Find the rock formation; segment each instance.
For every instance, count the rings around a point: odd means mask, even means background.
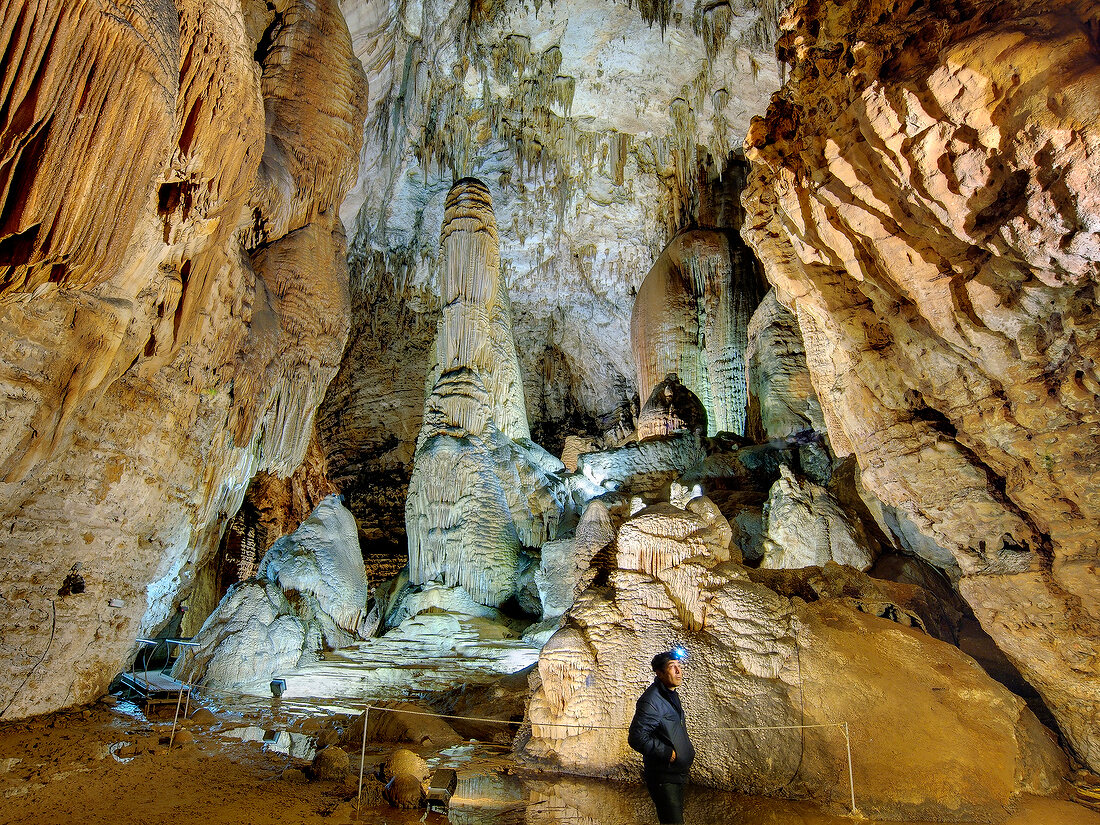
[[[0,634],[4,641],[0,702],[5,718],[43,712],[98,697],[135,652],[135,639],[158,628],[184,596],[195,570],[216,547],[226,516],[236,511],[252,474],[265,469],[286,475],[302,460],[316,407],[338,364],[349,326],[344,240],[336,209],[354,178],[367,90],[345,24],[335,1],[223,4],[181,0],[171,4],[0,3],[1,88],[0,164],[0,386],[6,398],[0,448],[0,508],[6,531],[0,558]],[[61,582],[76,563],[83,564],[84,594],[58,594]]]
[[[623,730],[630,722],[634,701],[652,677],[647,665],[652,652],[683,643],[689,650],[683,699],[697,752],[692,781],[759,794],[813,797],[847,805],[848,769],[843,732],[836,728],[781,728],[850,721],[854,775],[860,811],[870,816],[913,819],[983,819],[1024,792],[1048,793],[1058,787],[1067,764],[1055,741],[1022,703],[955,648],[914,628],[905,609],[881,610],[898,623],[854,610],[852,600],[803,591],[793,600],[751,580],[744,567],[699,556],[652,574],[622,570],[611,573],[608,588],[591,588],[578,599],[564,628],[549,640],[539,660],[539,682],[528,707],[532,733],[523,750],[530,759],[575,773],[635,779],[641,759],[627,747]],[[845,595],[861,591],[854,579],[841,590]],[[682,599],[689,591],[698,595],[693,604]]]
[[[368,590],[354,519],[336,495],[326,498],[293,534],[280,538],[263,557],[256,577],[233,586],[194,637],[197,647],[186,652],[172,670],[176,677],[219,689],[267,690],[267,681],[318,655],[321,650],[345,647],[360,637],[371,636],[378,623],[366,621]]]
[[[552,537],[565,506],[560,483],[554,475],[563,464],[530,441],[522,385],[511,329],[511,311],[501,274],[496,228],[489,192],[478,180],[459,180],[450,192],[441,235],[447,269],[441,287],[443,315],[438,326],[435,363],[429,374],[430,393],[426,401],[406,508],[410,580],[414,585],[436,580],[464,587],[481,604],[498,605],[516,593],[520,554],[523,547],[538,547]]]
[[[750,254],[735,255],[729,238],[723,232],[695,230],[679,234],[671,241],[639,287],[631,315],[631,345],[638,372],[638,390],[641,398],[649,398],[664,376],[674,372],[701,400],[712,435],[720,430],[744,435],[747,400],[745,365],[748,323],[761,297],[760,280]]]
[[[1096,657],[1100,611],[1096,569],[1100,494],[1096,479],[1100,425],[1095,313],[1100,207],[1092,182],[1100,172],[1100,138],[1095,119],[1100,71],[1095,45],[1096,9],[1089,3],[1027,2],[911,5],[891,2],[793,3],[778,48],[791,67],[789,80],[745,141],[754,169],[747,197],[746,237],[756,250],[781,301],[795,310],[834,450],[857,456],[864,486],[955,557],[961,572],[960,589],[984,627],[1042,694],[1075,752],[1095,770],[1100,768],[1100,675]]]
[[[703,404],[695,394],[681,383],[677,374],[671,373],[653,389],[639,414],[637,424],[637,440],[641,441],[683,433],[692,433],[699,437],[706,436],[708,417]]]
[[[747,429],[762,441],[787,438],[810,430],[825,435],[827,429],[810,375],[801,334],[795,315],[782,305],[772,289],[756,309],[749,323],[745,356],[749,397],[748,421],[755,422],[758,432],[753,432],[753,423]]]
[[[423,406],[423,376],[441,309],[438,299],[443,263],[433,229],[442,223],[447,193],[454,179],[474,175],[493,191],[530,426],[536,442],[557,455],[565,434],[596,439],[614,430],[638,391],[629,341],[630,312],[638,285],[675,232],[697,220],[700,226],[734,229],[746,163],[733,157],[752,115],[763,110],[780,81],[773,45],[777,8],[773,3],[685,7],[614,4],[597,10],[586,0],[561,0],[536,6],[514,0],[485,5],[419,0],[411,6],[351,0],[343,3],[356,51],[369,77],[371,102],[358,182],[341,209],[349,235],[354,314],[347,357],[319,414],[320,434],[336,479],[368,540],[399,554],[403,548],[404,503]],[[729,193],[714,205],[708,190],[718,187]],[[711,155],[702,160],[697,146],[706,146]]]
[[[826,489],[807,480],[800,480],[785,466],[780,466],[780,477],[772,487],[764,509],[765,533],[761,566],[767,568],[799,568],[823,565],[830,560],[865,571],[873,564],[874,557],[858,523],[854,524],[839,503]]]

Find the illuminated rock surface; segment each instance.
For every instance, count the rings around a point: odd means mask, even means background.
[[[786,466],[781,466],[780,477],[772,487],[765,508],[766,528],[761,566],[767,568],[797,568],[821,565],[829,561],[849,565],[859,570],[867,570],[875,559],[858,524],[853,524],[837,500],[825,489],[808,480],[796,478]]]
[[[370,109],[358,183],[341,209],[349,239],[354,315],[347,357],[319,415],[320,435],[350,507],[372,539],[400,553],[404,502],[424,401],[423,377],[430,364],[444,262],[433,230],[442,223],[447,192],[456,179],[474,175],[492,193],[530,426],[538,443],[557,455],[566,434],[594,437],[614,431],[638,390],[628,333],[635,292],[669,240],[695,217],[701,226],[737,230],[744,162],[727,162],[728,151],[739,147],[751,116],[765,109],[768,97],[781,84],[773,47],[777,4],[599,4],[573,0],[534,4],[512,0],[476,8],[430,0],[397,6],[375,0],[342,3],[370,84]],[[707,189],[722,176],[731,194],[712,204]],[[714,161],[697,156],[699,144],[710,147]]]
[[[429,534],[431,567],[477,594],[427,585],[400,604],[411,624],[363,661],[423,653],[459,680],[471,673],[503,673],[561,620],[579,592],[612,581],[620,548],[602,538],[625,523],[623,565],[666,570],[661,587],[683,627],[707,628],[710,583],[739,557],[793,555],[782,564],[824,559],[845,529],[811,484],[827,490],[869,557],[910,551],[943,569],[1026,678],[1038,686],[1078,757],[1098,768],[1096,393],[1096,17],[1087,2],[792,3],[780,49],[786,86],[747,142],[754,169],[746,229],[776,290],[746,330],[748,439],[658,438],[627,446],[644,400],[627,333],[633,307],[686,336],[639,358],[693,356],[741,336],[742,311],[731,328],[712,322],[707,289],[724,286],[722,242],[736,242],[746,161],[728,157],[782,78],[773,57],[777,4],[473,4],[361,1],[0,3],[0,255],[0,678],[4,719],[93,699],[133,656],[135,637],[157,631],[188,602],[182,633],[193,631],[226,585],[215,549],[251,534],[253,561],[334,489],[345,493],[371,558],[403,564],[406,493],[419,433],[497,428],[478,456],[440,447],[423,485],[428,522],[452,529],[460,479],[478,477],[472,500],[496,502],[475,525],[515,556],[502,563],[438,558],[446,542]],[[960,623],[900,594],[801,571],[754,571],[800,614],[827,602],[912,624],[949,639]],[[496,207],[500,275],[442,297],[450,244],[490,255],[467,225],[436,244],[454,179],[480,178]],[[256,632],[251,644],[274,668],[322,631],[279,624],[284,596],[264,586],[238,609]],[[548,617],[525,639],[496,614],[458,611],[508,596]],[[497,323],[465,309],[507,284],[514,344],[502,348]],[[783,465],[795,516],[764,520],[764,502]],[[986,799],[1003,799],[1007,745],[982,766]],[[436,364],[439,323],[469,366],[469,376]],[[380,669],[377,684],[429,686],[429,670]],[[651,271],[693,280],[655,302],[643,277]],[[528,435],[581,472],[554,485],[560,466],[524,439]],[[870,632],[904,658],[912,631]],[[730,529],[724,552],[722,522],[687,508],[705,495]],[[820,663],[831,686],[845,667],[819,645]],[[349,658],[309,664],[348,676],[361,666]],[[705,406],[722,401],[709,362]],[[225,528],[260,472],[238,527]],[[1011,712],[990,715],[1003,744]],[[312,417],[333,374],[311,449]],[[717,372],[741,369],[728,347]]]
[[[810,796],[844,805],[849,788],[844,733],[837,728],[725,731],[721,728],[792,726],[850,721],[859,808],[869,815],[919,819],[977,819],[1008,805],[1017,793],[1048,792],[1057,787],[1067,763],[1056,743],[1021,701],[991,679],[957,649],[908,626],[860,613],[837,599],[791,600],[750,579],[745,569],[729,563],[710,568],[691,562],[653,576],[623,571],[610,574],[610,589],[586,591],[570,613],[570,624],[550,639],[539,659],[540,681],[529,707],[533,734],[524,749],[529,758],[576,773],[634,779],[640,770],[640,757],[628,748],[623,730],[629,724],[637,697],[652,678],[647,662],[654,652],[684,643],[690,651],[682,693],[696,753],[692,781],[767,795]],[[687,581],[694,583],[702,610],[695,614],[680,601]]]
[[[749,405],[753,410],[748,417],[758,419],[762,439],[785,438],[810,430],[825,434],[826,427],[807,364],[802,338],[795,315],[780,303],[772,289],[754,312],[747,331],[747,349]]]
[[[745,360],[749,319],[760,300],[760,283],[751,254],[743,249],[743,242],[716,231],[695,230],[677,235],[667,246],[638,289],[631,317],[631,345],[638,372],[638,391],[641,398],[649,398],[663,378],[673,372],[702,401],[711,435],[722,430],[744,435],[747,400]]]
[[[1100,769],[1100,704],[1098,555],[1100,414],[1095,311],[1100,210],[1095,191],[1100,145],[1095,116],[1100,69],[1091,32],[1096,10],[1091,4],[978,3],[963,10],[951,3],[911,7],[889,2],[844,2],[825,9],[816,3],[794,3],[779,49],[792,65],[790,80],[745,142],[754,168],[746,198],[746,233],[784,304],[794,306],[833,448],[858,458],[863,486],[954,556],[961,572],[959,587],[984,627],[1044,697],[1068,742],[1093,770]]]
[[[366,622],[367,586],[353,518],[334,495],[324,500],[293,534],[280,538],[263,557],[256,577],[233,587],[192,640],[199,646],[187,651],[172,671],[177,677],[218,689],[266,690],[269,680],[318,657],[322,649],[343,647],[373,633],[378,620]]]
[[[225,4],[181,0],[177,4],[0,3],[3,52],[0,188],[0,391],[5,399],[0,437],[0,510],[6,529],[0,557],[0,636],[4,641],[0,702],[6,719],[93,700],[129,662],[137,638],[163,625],[216,547],[226,515],[237,511],[251,475],[262,469],[287,475],[301,462],[315,410],[339,363],[349,325],[344,236],[336,208],[354,181],[367,93],[345,23],[334,0],[284,3],[278,12],[261,3]],[[58,594],[63,580],[81,562],[85,593]]]
[[[639,414],[637,424],[637,438],[639,442],[654,438],[666,437],[682,433],[690,433],[702,437],[707,433],[708,414],[699,398],[683,384],[675,373],[670,373],[653,388]]]
[[[462,180],[450,191],[442,232],[447,271],[442,284],[443,315],[437,331],[436,362],[429,374],[430,394],[427,399],[406,506],[410,581],[414,585],[436,580],[461,586],[483,605],[498,605],[515,594],[521,547],[538,547],[553,536],[564,506],[560,482],[552,474],[563,468],[561,462],[530,441],[507,294],[501,279],[496,227],[488,190],[477,180]]]

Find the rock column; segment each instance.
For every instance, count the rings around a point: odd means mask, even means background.
[[[521,548],[541,546],[552,534],[561,512],[557,480],[550,475],[563,467],[561,463],[530,441],[507,292],[500,276],[498,236],[488,188],[475,179],[458,180],[448,195],[442,231],[442,249],[445,262],[441,290],[444,312],[438,327],[435,362],[429,374],[429,388],[406,508],[410,577],[413,585],[433,580],[462,586],[480,603],[497,606],[514,593]]]

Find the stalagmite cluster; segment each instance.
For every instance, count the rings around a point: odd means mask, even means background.
[[[511,327],[511,308],[501,275],[496,223],[488,190],[479,180],[459,180],[450,191],[441,234],[446,267],[441,287],[443,314],[438,327],[434,366],[429,373],[430,393],[426,401],[406,508],[410,582],[415,585],[435,580],[462,586],[481,604],[498,605],[515,594],[521,550],[540,546],[552,537],[564,509],[563,492],[555,475],[562,463],[530,441],[521,381]]]
[[[341,210],[350,240],[354,312],[348,354],[320,412],[320,435],[366,540],[401,552],[404,502],[423,405],[423,371],[434,342],[443,262],[433,229],[442,222],[447,192],[455,179],[471,174],[487,183],[493,192],[529,419],[537,442],[557,455],[564,435],[598,436],[614,428],[638,391],[629,342],[630,313],[635,290],[672,235],[697,217],[712,182],[743,177],[743,161],[731,175],[728,153],[739,145],[751,115],[762,110],[780,81],[773,47],[776,3],[674,9],[572,0],[534,4],[510,0],[486,7],[427,0],[395,5],[377,0],[350,0],[342,5],[370,84],[370,106],[359,179]],[[704,227],[736,227],[723,208],[698,219]],[[708,146],[714,161],[700,171],[699,145]]]

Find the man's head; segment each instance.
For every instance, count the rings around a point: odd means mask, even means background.
[[[652,667],[657,679],[669,689],[674,689],[682,683],[683,679],[682,667],[678,656],[672,651],[666,651],[656,655],[651,662]]]

